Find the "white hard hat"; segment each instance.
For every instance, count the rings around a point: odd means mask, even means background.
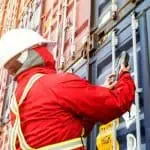
[[[47,44],[51,42],[45,39],[38,33],[32,30],[28,29],[14,29],[9,31],[1,37],[0,42],[0,53],[1,51],[0,58],[0,67],[2,67],[12,58],[18,54],[38,44],[47,43]]]

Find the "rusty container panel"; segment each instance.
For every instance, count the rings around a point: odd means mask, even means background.
[[[29,3],[27,3],[25,4],[29,6],[24,7],[27,9],[24,9],[24,10],[20,17],[18,24],[19,27],[24,28],[28,28],[38,32],[40,31],[41,21],[42,9],[43,5],[43,1],[41,0],[35,0]]]
[[[55,0],[53,1],[46,1],[44,7],[43,18],[43,23],[42,34],[48,39],[52,41],[54,41],[58,44],[52,50],[55,57],[57,61],[57,67],[62,69],[66,69],[67,68],[72,64],[73,64],[75,60],[82,56],[82,50],[83,46],[87,40],[88,36],[90,32],[90,27],[91,1],[89,0],[86,1],[86,4],[84,0],[67,0],[61,1]]]
[[[26,12],[26,9],[28,9],[28,6],[33,3],[33,0],[0,0],[0,13],[1,11],[0,16],[0,36],[1,36],[7,31],[14,28],[17,28],[20,23]]]
[[[42,16],[41,20],[42,18],[42,23],[41,32],[45,38],[46,37],[49,35],[47,35],[48,33],[50,22],[50,15],[51,17],[52,8],[54,1],[52,0],[48,1],[50,0],[47,0],[43,2],[43,9]]]
[[[0,69],[0,112],[0,150],[10,150],[9,144],[9,140],[11,128],[10,119],[10,105],[12,92],[15,85],[13,84],[12,80],[13,79],[9,77],[6,70],[2,69]],[[20,26],[21,22],[25,20],[24,17],[27,11],[33,6],[43,1],[38,0],[32,1],[34,0],[0,0],[0,36],[1,36],[6,32],[11,29],[19,27],[27,27],[25,26]],[[32,23],[31,21],[30,24]]]
[[[6,70],[2,69],[0,69],[0,77],[1,75],[0,84],[0,149],[3,150],[9,150],[9,143],[8,138],[10,135],[11,126],[10,123],[10,118],[9,114],[10,110],[10,101],[11,97],[10,93],[11,89],[10,88],[10,84],[12,80],[10,82],[10,79]]]
[[[66,34],[64,50],[65,63],[64,61],[66,68],[68,63],[74,60],[74,58],[79,57],[82,55],[82,51],[81,53],[84,44],[87,42],[88,36],[90,32],[90,0],[87,0],[85,4],[85,2],[84,0],[80,0],[77,4],[76,9],[76,19],[75,36],[74,34],[75,41],[73,41],[72,32],[68,30]],[[72,23],[73,23],[74,10],[73,6],[71,10],[70,9],[70,14],[68,14],[67,22],[68,21]]]

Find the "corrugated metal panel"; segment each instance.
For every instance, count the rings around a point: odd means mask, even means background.
[[[40,32],[41,22],[41,18],[43,5],[43,1],[41,0],[33,0],[24,11],[24,16],[22,16],[20,21],[18,25],[19,27],[23,28],[27,28],[32,29],[38,32]]]
[[[139,85],[145,90],[140,96],[140,121],[141,125],[140,129],[141,141],[141,150],[150,150],[150,130],[149,113],[149,89],[150,91],[149,82],[149,72],[150,56],[149,61],[147,59],[149,46],[150,36],[149,30],[150,20],[149,18],[150,14],[150,10],[145,8],[149,6],[149,0],[141,1],[143,0],[126,0],[122,1],[116,0],[109,1],[103,0],[88,1],[80,0],[47,0],[43,1],[25,0],[17,1],[7,0],[3,1],[1,0],[1,11],[0,15],[1,27],[0,32],[1,34],[10,29],[18,26],[32,28],[39,30],[40,21],[42,18],[42,24],[41,33],[47,38],[57,42],[57,45],[52,49],[53,53],[56,58],[58,67],[75,73],[86,79],[90,79],[93,84],[102,84],[106,75],[112,71],[112,60],[111,56],[112,50],[112,34],[114,27],[117,31],[118,45],[116,53],[117,59],[123,49],[130,53],[131,59],[132,72],[134,71],[133,62],[132,33],[130,13],[135,10],[139,13],[140,29],[137,35],[137,47],[140,70],[144,72],[139,75]],[[124,121],[126,117],[121,117],[120,120],[119,127],[115,129],[119,145],[121,150],[127,149],[126,135],[130,133],[136,138],[131,140],[138,140],[136,128],[137,122],[135,122],[135,112],[132,110],[133,115],[126,114],[128,120]],[[83,54],[83,50],[87,50],[87,47],[84,47],[86,42],[89,40],[90,28],[95,29],[90,37],[93,41],[91,50],[95,49],[96,51],[92,53],[91,63],[89,65],[87,60],[83,58],[79,59]],[[96,150],[96,137],[98,136],[100,123],[94,127],[92,132],[87,141],[88,150]],[[0,104],[3,120],[7,120],[8,115],[4,113],[9,105],[9,100],[5,101],[5,105],[3,105],[4,100]],[[4,142],[9,134],[7,126],[4,126],[2,130],[8,131],[1,135],[1,150],[3,143],[6,144],[8,149],[8,142]],[[41,19],[40,16],[43,7],[43,13]],[[150,55],[150,49],[148,54]],[[4,94],[4,91],[0,93]],[[131,108],[134,110],[135,107]],[[90,19],[91,13],[92,17]],[[9,11],[5,11],[9,9]],[[134,73],[132,73],[133,77]]]
[[[139,1],[123,0],[125,1],[113,0],[104,0],[98,1],[100,0],[94,0],[93,4],[94,6],[92,10],[93,12],[93,16],[94,14],[93,20],[92,27],[96,27],[95,26],[100,28],[101,27],[108,23],[108,21],[112,20],[113,19],[117,19],[121,17],[122,13],[121,11],[123,11],[123,13],[128,13],[124,11],[128,4],[129,5],[132,7],[134,7],[134,2],[138,2]]]
[[[4,0],[6,1],[1,0],[0,3],[0,25],[1,23],[0,30],[0,35],[4,34],[7,31],[13,28],[20,27],[26,27],[34,29],[39,32],[40,27],[41,13],[42,5],[42,1],[40,0],[34,0],[36,1],[30,0]],[[9,115],[10,111],[10,105],[12,93],[14,86],[15,86],[13,81],[12,83],[12,78],[8,76],[6,70],[2,69],[0,69],[0,77],[1,75],[0,84],[0,149],[3,150],[10,150],[9,145],[9,139],[11,127]],[[26,16],[26,12],[27,14],[27,19]]]
[[[149,76],[149,67],[147,63],[148,55],[146,56],[146,52],[148,54],[148,47],[149,43],[147,40],[147,31],[149,32],[147,24],[149,24],[149,18],[146,16],[149,16],[149,9],[150,3],[145,1],[136,7],[135,11],[139,13],[138,20],[140,24],[137,34],[136,39],[137,37],[136,45],[138,54],[139,76],[138,80],[139,82],[139,87],[142,87],[144,91],[140,96],[140,112],[139,116],[140,122],[140,133],[137,127],[138,119],[135,110],[135,103],[131,110],[130,115],[127,113],[122,117],[120,119],[119,127],[116,128],[116,134],[119,145],[119,150],[124,150],[129,149],[129,145],[126,144],[135,144],[136,150],[139,149],[137,145],[141,142],[140,150],[150,150],[149,139],[149,133],[150,125],[148,120],[149,116],[149,112],[147,106],[149,105],[148,98],[148,93],[147,89],[150,89],[149,85],[150,85],[149,81],[150,77]],[[110,27],[111,30],[105,33],[97,40],[95,45],[98,45],[97,52],[92,60],[96,60],[96,77],[94,72],[90,72],[92,74],[96,84],[102,84],[106,75],[112,72],[112,35],[111,35],[113,31]],[[117,24],[115,24],[115,29],[118,29],[116,34],[118,39],[118,44],[116,48],[116,54],[117,58],[120,55],[121,51],[125,50],[129,52],[131,58],[130,63],[132,67],[132,72],[134,72],[133,61],[133,34],[132,36],[133,31],[131,25],[131,14],[127,10],[128,15],[124,18]],[[88,139],[88,150],[92,150],[96,149],[96,139],[98,135],[102,136],[102,134],[97,131],[100,125],[98,124],[93,130],[91,134]],[[104,29],[108,27],[106,25],[105,27],[101,27],[94,33],[98,34]],[[119,1],[122,8],[124,1]],[[137,141],[139,138],[139,134],[141,137],[141,141]],[[108,24],[112,23],[109,19]],[[141,12],[145,12],[145,15],[141,13]],[[127,9],[122,9],[123,12]],[[132,73],[134,78],[135,73]],[[93,63],[93,69],[95,66]],[[128,134],[128,140],[126,139]],[[133,146],[131,149],[134,150]],[[103,149],[102,147],[99,149]],[[129,137],[130,134],[130,139]],[[112,149],[114,148],[109,148]]]
[[[45,29],[43,29],[43,30],[45,37],[49,38],[49,39],[57,42],[57,48],[54,49],[54,54],[55,56],[56,54],[58,67],[64,68],[66,69],[70,64],[74,62],[74,59],[81,57],[81,50],[86,41],[90,31],[90,0],[86,1],[86,3],[82,0],[72,0],[68,1],[50,1],[45,3],[45,11],[48,13],[44,15]]]
[[[140,18],[140,30],[141,44],[142,54],[141,52],[142,59],[141,61],[144,67],[142,67],[141,72],[141,77],[143,80],[142,84],[143,86],[143,96],[145,97],[144,102],[144,115],[145,119],[144,124],[145,124],[146,146],[146,150],[150,149],[150,119],[149,121],[150,115],[149,117],[150,111],[149,107],[150,103],[149,99],[150,95],[150,70],[149,68],[150,64],[148,59],[150,58],[149,56],[150,48],[149,42],[150,38],[149,34],[150,28],[149,29],[150,25],[149,27],[150,20],[148,16],[150,16],[150,7],[146,10],[145,10]]]
[[[1,78],[0,83],[0,149],[3,150],[9,150],[9,142],[8,138],[10,135],[11,126],[10,123],[10,114],[9,116],[10,109],[10,105],[12,93],[14,86],[13,82],[12,77],[9,76],[6,70],[2,69],[0,69],[0,74]]]
[[[147,21],[147,25],[148,29],[146,30],[148,33],[148,44],[149,52],[148,50],[149,60],[149,66],[150,64],[150,18],[149,20],[150,16],[150,9],[148,9],[146,16]]]
[[[77,17],[75,37],[76,46],[75,49],[76,51],[82,47],[84,42],[84,37],[86,37],[90,31],[89,20],[89,16],[85,19],[83,8],[87,10],[85,12],[89,14],[91,8],[92,10],[91,14],[95,14],[95,17],[91,17],[91,25],[92,29],[96,28],[95,32],[92,33],[91,38],[94,34],[94,38],[92,38],[92,48],[96,49],[96,54],[94,51],[93,55],[95,55],[92,59],[92,63],[89,67],[83,60],[78,62],[77,61],[77,65],[74,60],[70,61],[72,58],[71,51],[72,35],[71,28],[73,24],[73,1],[62,1],[68,3],[68,7],[63,6],[62,2],[54,1],[49,1],[49,3],[46,1],[45,15],[43,20],[45,23],[44,29],[42,30],[44,35],[51,40],[58,41],[57,48],[53,50],[54,54],[59,58],[57,61],[59,67],[61,63],[64,63],[64,69],[69,67],[68,71],[73,72],[81,76],[87,78],[89,76],[92,83],[101,84],[104,82],[104,78],[107,74],[111,72],[112,65],[111,54],[112,46],[111,41],[112,37],[111,35],[115,25],[115,29],[117,29],[117,35],[119,40],[118,45],[116,56],[118,57],[122,50],[126,50],[130,53],[131,61],[131,67],[133,66],[132,39],[131,16],[129,15],[136,7],[139,12],[141,12],[143,8],[144,10],[146,5],[139,0],[135,1],[97,1],[92,1],[92,5],[87,8],[82,3],[82,0],[79,0],[77,7]],[[131,133],[130,137],[133,140],[137,140],[136,131],[135,112],[131,111],[134,115],[129,120],[125,122],[123,117],[120,118],[120,125],[116,130],[117,138],[121,150],[127,149],[126,135]],[[145,109],[143,103],[143,99],[145,102],[145,96],[140,96],[140,120],[141,125],[140,129],[141,141],[142,145],[141,146],[142,150],[149,149],[147,140],[148,136],[145,132],[144,128],[145,128],[144,112],[148,113]],[[87,145],[89,150],[96,150],[96,138],[98,134],[99,129],[99,125],[96,125],[93,130],[87,141],[88,141]],[[141,61],[141,43],[138,33],[137,38],[137,43],[138,57]],[[139,77],[140,83],[140,87],[143,87],[144,80]],[[65,10],[66,11],[65,18],[66,18],[64,28],[63,27],[64,20],[63,19]],[[68,66],[73,63],[75,64],[71,67]],[[88,69],[90,70],[90,74],[88,76]],[[61,59],[62,54],[65,58]],[[134,104],[132,108],[134,110],[135,106]],[[64,35],[63,29],[65,29],[65,33]],[[81,32],[81,36],[77,35]],[[135,69],[132,67],[132,72]],[[97,47],[94,46],[95,42]],[[61,29],[58,31],[58,27]],[[61,51],[63,48],[63,54]],[[139,65],[141,66],[141,62]],[[134,73],[131,74],[134,75]]]
[[[40,25],[41,16],[37,15],[37,14],[41,13],[40,12],[40,10],[38,11],[39,13],[37,13],[36,12],[36,10],[37,9],[41,6],[42,8],[42,5],[39,4],[41,4],[44,2],[40,0],[36,1],[38,0],[1,0],[0,3],[1,4],[0,11],[0,25],[1,23],[0,30],[0,36],[4,34],[7,31],[13,28],[20,27],[20,23],[21,25],[21,27],[27,27],[28,24],[26,23],[30,23],[30,27],[32,25],[33,27],[33,23],[36,24],[34,28],[39,30],[39,27],[37,27],[37,24]],[[36,21],[35,19],[34,12],[36,15]],[[32,17],[33,15],[34,17]],[[37,19],[38,18],[40,19]]]
[[[0,72],[1,79],[0,84],[0,114],[2,114],[3,104],[5,97],[5,92],[7,81],[7,74],[6,70],[1,69]],[[2,118],[1,117],[1,119],[2,119]]]
[[[132,11],[139,5],[142,0],[138,0],[134,1],[128,0],[123,1],[113,0],[112,1],[110,0],[109,1],[103,0],[101,1],[95,0],[93,6],[94,9],[92,9],[92,15],[94,15],[93,19],[91,20],[91,24],[92,30],[94,29],[97,31],[95,32],[94,33],[94,37],[96,41],[103,42],[104,39],[103,39],[105,35],[109,33],[117,23],[118,23],[122,20]]]

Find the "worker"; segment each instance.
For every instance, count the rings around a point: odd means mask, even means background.
[[[1,52],[0,61],[1,66],[8,70],[9,73],[14,76],[14,79],[17,84],[16,89],[12,97],[11,108],[12,113],[11,114],[12,132],[10,140],[11,150],[36,150],[34,149],[43,150],[84,150],[86,145],[85,139],[89,134],[96,123],[100,122],[101,124],[105,124],[120,116],[124,113],[129,110],[134,98],[135,86],[132,78],[129,72],[130,66],[125,67],[123,63],[121,66],[120,73],[117,83],[112,81],[112,75],[110,75],[102,86],[94,85],[74,74],[68,73],[57,73],[55,67],[55,62],[53,56],[46,46],[50,43],[36,32],[28,29],[14,29],[8,32],[0,39],[0,48]]]

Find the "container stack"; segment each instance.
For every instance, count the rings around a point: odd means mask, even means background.
[[[150,43],[150,0],[144,0],[82,0],[28,0],[24,1],[12,0],[0,0],[0,11],[1,9],[0,18],[0,35],[1,35],[12,28],[20,27],[33,29],[36,31],[41,33],[47,39],[56,43],[55,45],[49,45],[49,48],[52,52],[55,58],[58,70],[61,71],[73,72],[83,78],[90,80],[91,83],[98,85],[103,84],[105,77],[110,73],[114,72],[115,66],[123,50],[124,51],[128,52],[130,56],[131,74],[135,81],[136,86],[135,101],[132,105],[130,112],[125,113],[122,117],[115,120],[105,125],[98,123],[93,129],[89,137],[87,137],[87,144],[88,150],[149,150],[150,148],[150,108],[149,110],[150,102]],[[7,80],[5,74],[1,84],[1,92],[0,107],[3,111],[5,99],[3,95]],[[9,127],[5,126],[0,129],[6,131]],[[5,134],[1,131],[1,140],[8,138],[2,138]]]

